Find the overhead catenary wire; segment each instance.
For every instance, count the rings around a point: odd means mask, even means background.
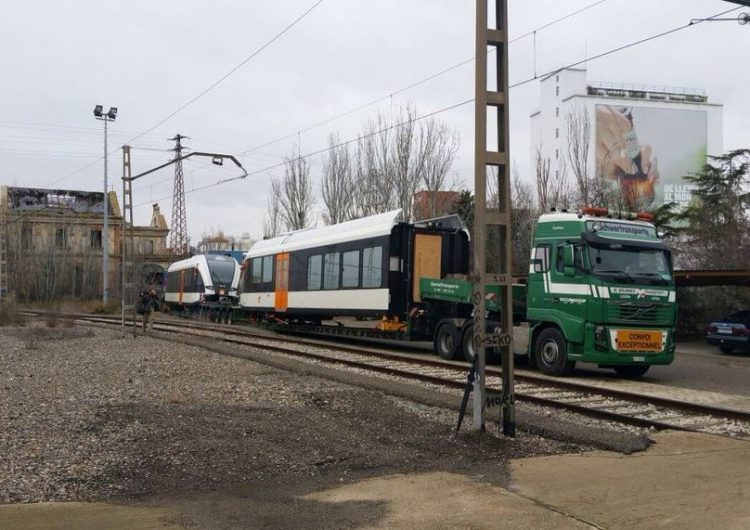
[[[321,4],[325,0],[317,0],[312,6],[299,15],[279,32],[229,71],[178,108],[145,130],[129,139],[124,143],[129,143],[144,136],[158,127],[210,92],[250,61],[261,53],[295,26],[306,17]],[[64,176],[53,183],[53,185],[101,161],[105,157],[101,157],[96,160]],[[107,154],[114,154],[119,149],[114,149]]]
[[[291,138],[365,109],[403,93],[473,62],[475,58],[471,57],[423,78],[419,80],[366,103],[283,136],[239,152],[240,156],[248,154],[266,147]],[[533,33],[543,30],[599,5],[610,0],[599,0],[595,2],[568,14],[546,23],[541,26],[510,40],[509,44],[518,41]],[[91,163],[72,172],[52,184],[59,182],[101,161],[104,157],[101,157]],[[284,33],[320,4],[324,0],[320,0],[289,25],[284,31]],[[157,127],[181,110],[177,111],[143,133],[131,139],[127,143],[136,139]],[[223,78],[229,76],[246,62],[253,57],[250,56]],[[190,171],[194,172],[210,166],[207,164]],[[276,38],[282,36],[282,31]],[[270,41],[265,47],[269,45],[274,41]],[[259,49],[255,55],[263,50]],[[115,153],[114,149],[110,154]]]
[[[587,58],[564,65],[546,72],[509,85],[509,88],[516,88],[566,69],[588,62],[600,59],[607,56],[675,33],[740,9],[739,6],[698,21],[692,21],[682,25],[611,49]],[[463,106],[475,101],[474,97],[418,117],[400,122],[336,144],[296,157],[304,159],[319,155],[337,148],[349,145],[362,139],[370,137],[410,123],[419,121]],[[283,161],[248,173],[248,176],[254,176],[283,166],[287,162]],[[223,184],[235,179],[228,179],[196,188],[185,193],[203,190]],[[173,198],[170,194],[156,200],[163,200]],[[136,207],[142,206],[149,203],[138,203]]]
[[[401,94],[471,63],[476,60],[473,56],[466,59],[400,88],[351,109],[317,122],[275,139],[241,151],[240,156],[294,137],[324,125],[355,113],[382,102]],[[552,26],[610,0],[599,0],[593,3],[549,22],[530,31],[509,40],[509,44],[520,40],[528,36]],[[492,47],[487,54],[494,52]]]
[[[165,117],[141,133],[131,138],[128,143],[137,139],[158,127],[207,94],[223,82],[238,70],[266,49],[290,30],[320,5],[325,0],[317,0],[313,5],[297,17],[282,30],[255,51],[248,56],[233,68],[209,86]]]
[[[536,75],[523,81],[508,86],[514,88],[558,72],[589,62],[599,59],[604,57],[672,34],[677,32],[722,16],[728,13],[741,9],[741,7],[735,7],[712,16],[705,19],[693,20],[685,24],[676,27],[609,50],[551,70],[543,74]]]

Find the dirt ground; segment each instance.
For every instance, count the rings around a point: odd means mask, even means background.
[[[614,431],[598,436],[610,428],[519,407],[519,417],[534,432],[555,432],[602,446],[623,447],[626,454],[592,450],[591,444],[556,441],[520,430],[515,440],[493,435],[498,427],[490,422],[487,433],[454,432],[456,411],[428,404],[431,399],[452,405],[460,396],[429,396],[429,389],[408,390],[382,381],[366,383],[364,376],[327,374],[323,367],[300,367],[274,357],[272,366],[247,359],[267,354],[247,348],[230,352],[247,358],[216,354],[204,347],[148,337],[122,339],[114,331],[76,327],[50,328],[0,328],[0,528],[68,529],[287,528],[369,528],[373,529],[492,528],[556,529],[565,528],[750,528],[747,473],[750,450],[749,442],[689,433],[655,433],[649,450],[638,433]]]
[[[577,444],[553,441],[521,432],[516,440],[465,432],[454,435],[455,412],[312,376],[306,376],[164,340],[121,338],[113,331],[50,333],[0,328],[0,414],[6,427],[0,432],[0,500],[3,504],[56,501],[102,502],[149,509],[159,523],[201,528],[348,528],[375,526],[387,519],[389,504],[382,500],[350,501],[332,504],[315,497],[316,493],[369,479],[438,473],[451,479],[444,488],[435,480],[431,498],[452,499],[457,479],[502,487],[507,481],[509,462],[515,458],[582,451]],[[58,523],[62,513],[56,505],[43,509]],[[17,512],[30,522],[35,520],[30,512]]]

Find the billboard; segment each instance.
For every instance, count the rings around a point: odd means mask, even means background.
[[[687,206],[691,198],[692,186],[682,178],[700,170],[706,162],[707,144],[707,116],[705,111],[648,107],[638,107],[597,104],[595,108],[596,167],[597,175],[613,192],[618,194],[629,208],[640,211],[654,209],[665,203],[674,202],[682,207]]]

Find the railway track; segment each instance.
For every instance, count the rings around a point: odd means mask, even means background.
[[[706,433],[750,440],[750,413],[745,411],[661,397],[566,380],[555,379],[525,371],[515,373],[515,400],[556,409],[561,409],[593,418],[657,430],[670,429]],[[420,354],[411,354],[367,346],[354,346],[329,343],[321,340],[307,338],[268,336],[254,330],[193,321],[161,321],[155,323],[155,329],[167,333],[174,333],[221,341],[225,343],[254,347],[314,363],[325,363],[343,370],[363,371],[459,391],[465,387],[467,367],[464,363],[445,361]],[[120,324],[120,317],[81,315],[66,315],[81,323],[111,326]],[[487,367],[487,392],[501,392],[501,373],[499,369]],[[39,316],[40,312],[28,312]]]

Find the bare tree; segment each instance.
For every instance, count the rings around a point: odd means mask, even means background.
[[[329,136],[329,151],[323,162],[323,171],[321,185],[321,193],[325,209],[323,213],[323,219],[326,224],[334,224],[353,219],[355,210],[351,195],[354,185],[349,151],[347,146],[341,145],[338,134],[334,133]]]
[[[274,177],[271,181],[271,192],[267,198],[267,210],[262,221],[263,238],[269,238],[277,236],[281,231],[282,227],[281,208],[280,201],[282,185],[280,179]]]
[[[285,158],[285,175],[276,189],[272,189],[274,195],[279,194],[280,213],[287,230],[297,230],[306,228],[312,223],[312,210],[314,203],[309,162],[299,154],[299,149],[295,148],[290,156]]]
[[[353,216],[360,217],[398,208],[402,208],[404,220],[413,218],[414,196],[421,183],[430,191],[444,190],[458,147],[458,136],[455,130],[436,120],[418,123],[416,109],[407,105],[399,110],[393,121],[381,114],[375,122],[369,122],[358,139],[357,148],[351,161],[357,209]]]
[[[430,139],[426,137],[425,131],[422,126],[418,127],[416,121],[416,110],[409,105],[399,111],[396,122],[398,125],[395,129],[392,148],[393,172],[393,184],[395,197],[398,207],[401,208],[405,219],[411,219],[413,215],[414,196],[425,171],[427,158],[431,156],[434,148]]]
[[[511,232],[512,242],[512,256],[513,274],[522,275],[527,274],[533,239],[533,233],[538,214],[537,208],[535,207],[533,186],[521,178],[519,173],[515,167],[513,173],[511,194],[512,212],[511,220],[512,226]]]
[[[552,199],[552,189],[553,183],[550,182],[550,168],[551,162],[549,158],[543,156],[542,146],[540,145],[536,148],[535,155],[535,167],[536,177],[537,199],[541,213],[548,212],[552,207],[554,203]]]
[[[458,134],[455,129],[440,121],[431,119],[421,124],[420,130],[419,145],[418,151],[419,171],[421,175],[422,184],[429,193],[429,218],[438,215],[437,192],[448,189],[448,175],[456,156],[459,146]]]
[[[592,179],[589,169],[589,150],[591,142],[591,120],[585,107],[578,105],[568,110],[565,117],[567,137],[567,159],[575,179],[578,195],[577,199],[581,206],[587,206],[592,204],[591,189]]]
[[[355,181],[354,189],[356,206],[355,217],[362,217],[379,213],[396,208],[395,194],[393,183],[393,170],[390,155],[390,143],[389,126],[384,117],[380,116],[377,122],[369,122],[358,140],[354,163]]]

